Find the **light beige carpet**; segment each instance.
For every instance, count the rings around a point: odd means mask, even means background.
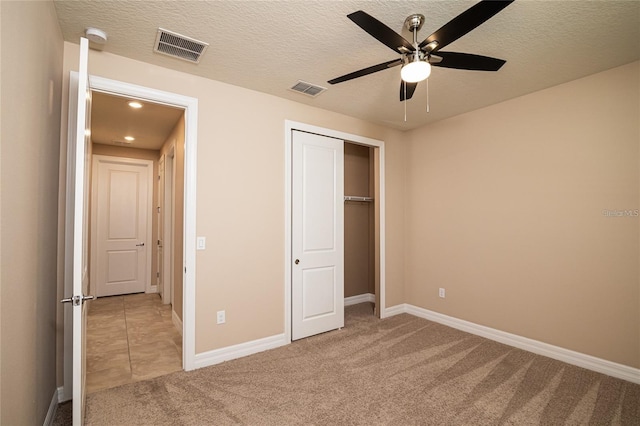
[[[500,425],[562,425],[603,424],[640,425],[640,386],[517,349],[405,314],[379,320],[372,316],[371,304],[363,304],[347,308],[344,329],[305,339],[277,349],[191,372],[180,372],[95,393],[88,397],[86,419],[87,425],[222,425],[237,424],[260,425],[313,424],[322,425]]]

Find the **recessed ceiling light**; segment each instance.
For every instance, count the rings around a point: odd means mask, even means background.
[[[128,141],[134,141],[135,139],[134,137],[130,136],[125,136],[124,139]]]
[[[127,104],[131,107],[137,109],[142,108],[143,105],[139,102],[135,101],[131,101]]]

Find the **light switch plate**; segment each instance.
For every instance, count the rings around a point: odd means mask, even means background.
[[[206,237],[197,237],[197,250],[205,250],[206,246]]]

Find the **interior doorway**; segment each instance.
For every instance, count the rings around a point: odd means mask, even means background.
[[[173,200],[175,217],[181,216],[181,226],[175,226],[176,234],[180,233],[180,237],[175,239],[174,244],[179,247],[175,250],[176,257],[181,254],[181,263],[174,271],[174,277],[179,275],[182,282],[182,297],[173,304],[182,314],[181,321],[174,321],[182,331],[181,360],[182,369],[189,371],[195,369],[195,249],[196,167],[198,100],[195,98],[95,76],[89,76],[89,85],[93,94],[104,93],[181,109],[183,116],[184,151],[182,181],[174,180],[173,187],[183,189],[182,197],[177,197]],[[74,365],[71,323],[65,314],[64,373],[64,394],[70,396],[73,388],[71,373]],[[65,291],[71,293],[71,283],[65,280]]]
[[[183,294],[182,276],[163,275],[164,270],[181,270],[182,252],[163,244],[161,236],[183,245],[182,231],[178,237],[173,221],[175,214],[174,200],[184,198],[174,193],[182,190],[172,185],[175,180],[184,182],[184,176],[174,176],[177,168],[183,173],[184,167],[172,168],[177,155],[182,161],[184,150],[184,109],[102,92],[94,92],[91,119],[92,156],[91,193],[91,292],[99,298],[88,305],[87,336],[87,391],[91,392],[123,384],[167,374],[182,369],[182,310],[168,297],[162,298],[163,293]],[[165,179],[165,156],[170,158],[169,180]],[[170,181],[169,194],[157,182]]]

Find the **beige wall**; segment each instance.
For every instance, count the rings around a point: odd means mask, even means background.
[[[151,237],[152,247],[152,261],[151,270],[149,278],[151,285],[157,285],[156,272],[158,271],[157,252],[157,246],[156,242],[158,237],[158,217],[156,213],[156,207],[158,204],[158,191],[157,184],[158,168],[159,150],[152,150],[132,148],[111,145],[92,143],[93,155],[102,155],[127,158],[141,159],[153,161],[153,172],[152,198],[153,206],[151,214],[152,222],[152,233]],[[92,283],[92,289],[95,289],[95,283]]]
[[[103,52],[91,51],[89,69],[91,74],[199,98],[197,162],[197,235],[207,237],[207,250],[197,252],[196,291],[196,352],[199,353],[284,332],[284,121],[288,119],[386,141],[387,229],[387,306],[403,302],[403,229],[402,188],[405,178],[402,163],[405,158],[401,133],[352,118],[257,92],[143,63]],[[67,71],[77,67],[78,45],[65,43],[65,85],[68,84]],[[217,310],[226,310],[227,324],[217,326],[215,315]],[[67,141],[64,130],[61,141]]]
[[[349,297],[369,293],[375,293],[374,284],[374,254],[371,250],[374,237],[373,209],[373,203],[363,202],[344,202],[344,224],[345,228],[344,237],[345,250],[344,281],[344,296]],[[370,192],[370,154],[371,148],[355,144],[345,143],[344,150],[344,187],[345,195],[360,196],[373,196]]]
[[[639,209],[640,73],[637,62],[430,125],[407,134],[406,302],[451,316],[634,367],[640,367],[639,217],[604,217],[603,209]],[[446,299],[438,298],[438,287],[446,287]]]
[[[2,233],[1,252],[1,353],[0,425],[42,425],[56,388],[56,312],[57,306],[56,271],[58,167],[63,44],[52,2],[2,2],[0,3],[2,48],[1,55],[2,116],[1,177],[2,208],[0,216]]]
[[[173,145],[175,147],[174,154],[175,179],[174,186],[175,190],[174,199],[174,229],[173,250],[174,256],[173,275],[174,297],[174,304],[172,308],[178,317],[182,320],[183,304],[183,250],[184,202],[184,157],[185,135],[185,122],[183,114],[160,150],[161,155],[167,154]]]

